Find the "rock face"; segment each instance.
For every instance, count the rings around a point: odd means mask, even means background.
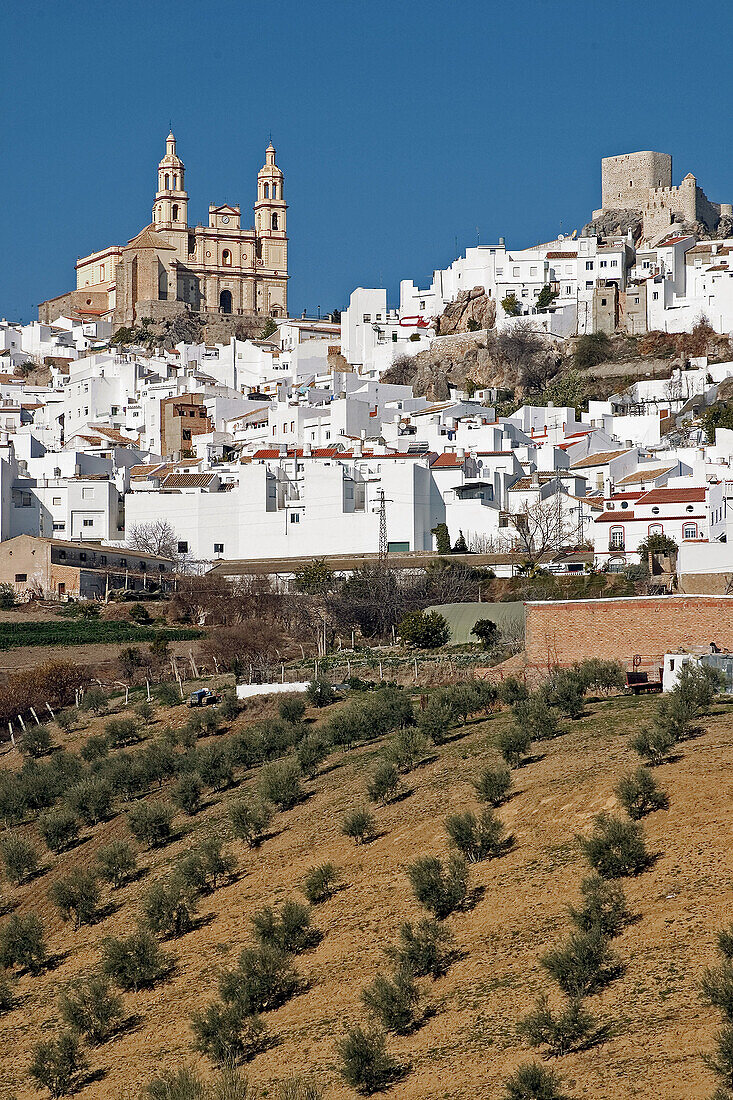
[[[625,234],[631,229],[635,240],[641,236],[643,227],[643,216],[641,210],[606,210],[602,215],[586,224],[582,229],[581,236],[585,237],[594,236],[610,236],[616,234]]]
[[[443,314],[437,320],[437,335],[443,335],[467,332],[476,328],[487,330],[494,327],[496,316],[496,302],[487,295],[483,287],[474,287],[473,289],[460,292],[457,298],[447,306]],[[469,329],[469,320],[473,323]]]
[[[432,401],[442,401],[450,398],[450,386],[464,388],[468,379],[480,386],[494,386],[503,387],[514,384],[508,376],[507,365],[487,348],[485,332],[470,332],[436,342],[430,348],[411,357],[400,356],[382,377],[383,381],[393,384],[412,386],[416,396],[423,396]]]

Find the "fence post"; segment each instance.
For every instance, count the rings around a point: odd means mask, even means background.
[[[379,674],[380,682],[383,678],[382,662],[380,658],[379,665]]]
[[[15,740],[12,726],[12,722],[9,721],[8,724],[9,731],[11,743],[14,747],[15,745]]]
[[[418,677],[418,666],[417,659],[415,656],[414,661],[414,670],[415,680],[417,683]]]
[[[149,681],[147,678],[146,680],[147,701],[149,702],[151,698]]]
[[[284,663],[281,663],[281,683],[285,683],[284,676]]]
[[[17,716],[20,724],[24,732],[26,731],[26,727],[21,715],[20,714]]]
[[[54,712],[48,703],[46,701],[45,705],[47,709],[51,715],[52,719],[55,719],[55,715]]]
[[[36,713],[35,709],[31,706],[29,709],[36,723],[36,724],[40,726],[40,721]]]

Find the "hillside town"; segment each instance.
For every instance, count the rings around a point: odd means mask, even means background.
[[[602,161],[601,206],[581,231],[520,250],[500,241],[470,248],[422,288],[406,277],[393,308],[385,288],[354,288],[344,311],[317,318],[287,315],[286,185],[271,142],[257,180],[253,229],[244,229],[238,204],[210,205],[208,227],[188,225],[184,167],[171,132],[160,164],[151,222],[124,246],[106,246],[76,262],[76,289],[42,302],[36,322],[0,322],[0,581],[14,585],[19,598],[104,598],[113,587],[164,586],[176,572],[236,571],[236,563],[276,561],[285,579],[302,559],[332,555],[362,560],[455,551],[472,554],[499,577],[539,568],[558,573],[651,569],[655,591],[728,593],[733,576],[733,262],[733,206],[708,200],[692,174],[673,186],[671,155],[649,151],[609,157]]]

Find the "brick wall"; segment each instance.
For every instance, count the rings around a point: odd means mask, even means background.
[[[705,647],[712,641],[722,648],[733,649],[733,596],[682,596],[576,601],[562,601],[525,604],[525,651],[528,668],[539,669],[558,664],[564,666],[589,657],[627,661],[637,654],[645,658],[644,664],[657,665],[665,652]]]

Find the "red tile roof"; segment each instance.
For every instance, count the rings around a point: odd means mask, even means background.
[[[577,252],[570,252],[548,251],[546,255],[547,260],[553,259],[557,260],[566,259],[577,258],[578,254]]]
[[[643,505],[652,504],[662,504],[706,501],[707,487],[685,488],[676,488],[657,488],[643,494],[638,503]]]
[[[433,468],[437,467],[441,468],[463,466],[466,460],[464,456],[460,456],[452,452],[445,452],[437,457],[431,464]]]

